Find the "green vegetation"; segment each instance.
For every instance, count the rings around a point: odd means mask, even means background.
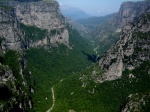
[[[20,55],[15,51],[10,50],[6,52],[4,56],[1,57],[1,62],[3,65],[7,65],[10,69],[12,71],[13,75],[17,80],[16,82],[16,86],[20,86],[24,88],[25,89],[22,84],[23,80],[20,74],[20,70],[21,64],[19,58],[20,60]],[[28,90],[25,91],[28,92]]]
[[[107,32],[107,35],[99,36],[98,38],[102,39],[104,36],[106,36],[106,37],[103,41],[95,43],[99,45],[98,52],[102,53],[101,54],[101,55],[105,53],[108,49],[110,49],[112,45],[116,42],[119,37],[120,33],[113,32],[109,32],[108,34]]]
[[[30,84],[35,91],[35,93],[33,96],[33,104],[36,112],[42,112],[48,110],[51,106],[52,102],[51,95],[51,87],[60,82],[60,80],[65,78],[71,75],[75,72],[81,71],[92,63],[92,60],[88,59],[87,55],[84,54],[83,51],[90,55],[94,54],[93,47],[94,46],[89,45],[87,40],[80,36],[78,32],[69,28],[70,40],[69,39],[71,49],[64,45],[58,45],[58,47],[54,47],[46,49],[42,47],[36,48],[32,48],[26,51],[26,55],[28,62],[27,61],[27,66],[25,71],[26,81],[27,79],[29,86]],[[29,33],[31,33],[35,30],[36,33],[38,29],[34,28],[32,32],[30,32],[26,35],[32,35]],[[28,71],[32,71],[32,75],[29,75]],[[31,39],[31,41],[33,37],[37,35],[33,35]]]
[[[144,93],[139,93],[141,94],[138,93],[130,95],[130,97],[128,97],[124,103],[122,105],[123,109],[126,105],[126,107],[130,105],[131,105],[131,102],[133,104],[131,108],[128,108],[128,111],[133,112],[134,112],[138,109],[139,112],[148,112],[149,111],[150,101],[150,93],[148,92]]]
[[[34,42],[38,40],[41,40],[46,37],[47,33],[47,30],[44,30],[34,26],[29,26],[22,24],[21,23],[21,27],[25,32],[25,38],[28,40],[32,40]]]
[[[15,77],[17,81],[15,82],[16,84],[16,88],[18,86],[22,86],[23,87],[22,83],[23,81],[23,80],[20,74],[20,69],[21,65],[20,58],[21,56],[15,51],[9,50],[4,54],[6,55],[0,56],[0,63],[3,65],[5,65],[9,67],[12,72],[14,77]],[[28,90],[25,91],[28,92]]]
[[[9,11],[13,9],[13,7],[0,4],[0,8],[2,8],[7,11]]]
[[[56,35],[57,31],[58,30],[54,29],[49,32],[53,35]]]
[[[8,79],[4,84],[4,86],[7,86],[5,87],[0,87],[1,91],[4,91],[0,93],[6,97],[8,97],[8,99],[4,101],[4,100],[1,101],[2,98],[0,98],[0,104],[1,102],[5,105],[5,109],[3,110],[7,110],[7,109],[11,104],[14,108],[15,109],[10,111],[13,111],[19,109],[19,102],[23,102],[21,101],[27,102],[27,100],[28,100],[30,96],[29,89],[26,84],[25,86],[23,83],[27,82],[25,80],[20,73],[21,64],[20,60],[21,62],[21,56],[18,52],[10,50],[6,51],[6,53],[0,56],[0,63],[5,67],[0,66],[0,72],[3,72],[6,70],[8,73],[9,69],[13,72],[12,73],[11,75],[14,77],[8,78]],[[13,100],[13,101],[9,98],[16,98],[17,102]],[[1,73],[3,74],[5,73]],[[23,94],[22,92],[23,90]]]
[[[10,51],[7,51],[5,55],[1,58],[3,58],[3,60],[2,64],[7,65],[8,65],[11,70],[12,70],[13,74],[17,77],[19,76],[20,68],[20,63],[18,59],[19,57],[17,53],[17,52],[9,50]]]
[[[56,98],[54,110],[53,112],[57,112],[61,111],[62,112],[66,112],[71,109],[76,111],[79,112],[83,111],[94,112],[116,112],[120,110],[121,105],[130,94],[141,93],[146,92],[150,92],[150,86],[149,88],[150,82],[150,77],[148,73],[148,71],[150,68],[150,62],[144,62],[140,67],[134,70],[129,72],[125,71],[123,74],[122,78],[117,80],[111,81],[107,81],[101,84],[98,84],[89,79],[87,80],[86,87],[82,87],[83,83],[84,82],[78,79],[82,79],[83,73],[82,71],[80,74],[75,74],[64,80],[58,84],[54,87]],[[89,71],[89,69],[86,69],[86,71],[84,71],[84,75],[85,75],[90,78],[92,71]],[[130,72],[131,73],[136,77],[134,78],[129,78],[129,77]],[[146,105],[149,106],[150,106],[150,105]]]
[[[114,18],[112,18],[107,21],[99,25],[95,31],[94,31],[92,35],[94,36],[92,37],[96,37],[94,39],[95,45],[99,46],[97,50],[97,51],[101,53],[100,55],[104,54],[107,50],[111,48],[111,47],[118,39],[120,35],[120,34],[121,33],[117,32],[116,33],[117,27],[114,23],[113,20],[114,22]]]
[[[1,45],[4,39],[1,37],[0,38],[0,45]]]
[[[144,33],[146,32],[142,32],[138,31],[139,32],[134,32],[133,36],[136,37],[138,38],[136,39],[141,39],[148,40],[150,35],[150,32],[146,33],[148,32]]]
[[[1,21],[0,24],[10,24],[10,21]]]

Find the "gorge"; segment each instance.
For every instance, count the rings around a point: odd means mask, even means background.
[[[76,21],[71,20],[63,16],[60,11],[58,2],[54,0],[33,0],[29,1],[13,0],[4,0],[0,2],[0,112],[80,112],[131,112],[148,112],[150,105],[150,25],[150,1],[126,2],[122,3],[119,12],[104,17],[84,19]]]

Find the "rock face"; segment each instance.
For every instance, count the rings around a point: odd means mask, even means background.
[[[144,111],[149,111],[149,107],[150,101],[149,102],[150,97],[150,93],[146,93],[140,94],[136,93],[138,94],[133,94],[129,95],[125,102],[125,104],[122,104],[121,111],[122,112],[129,112],[133,111],[134,112],[138,112],[144,109],[146,110]]]
[[[49,2],[42,1],[44,2],[31,2],[27,3],[11,2],[0,2],[0,112],[22,112],[29,111],[33,108],[32,101],[32,94],[34,94],[34,88],[33,88],[28,84],[32,75],[31,72],[25,70],[27,62],[27,61],[24,50],[26,48],[41,46],[59,44],[61,43],[66,45],[69,46],[69,34],[67,29],[65,25],[65,20],[63,16],[61,14],[59,10],[59,6],[57,2],[53,1]],[[29,30],[28,28],[32,29],[37,31],[31,31],[29,35],[27,35],[26,31],[24,29]],[[32,34],[36,35],[36,40],[34,36],[32,39]],[[27,36],[30,36],[30,37],[27,38]],[[24,24],[24,28],[23,30],[23,26]]]
[[[110,48],[119,38],[120,33],[120,29],[118,29],[117,22],[118,13],[113,13],[115,14],[111,14],[109,19],[103,23],[100,24],[93,32],[93,37],[95,37],[94,39],[95,45],[96,43],[99,47],[98,49],[102,52],[104,53],[105,52],[109,49],[110,49]]]
[[[99,46],[99,51],[104,53],[105,52],[109,49],[111,48],[111,47],[119,38],[120,33],[123,27],[127,25],[129,22],[133,22],[137,21],[138,17],[142,14],[146,12],[150,12],[150,3],[146,1],[140,1],[138,2],[124,2],[121,6],[119,12],[116,13],[111,15],[109,15],[107,16],[111,18],[106,19],[104,19],[108,21],[103,22],[103,23],[98,25],[91,33],[93,35],[92,37],[95,43],[95,45]],[[93,28],[93,27],[90,26],[90,28]],[[94,29],[90,29],[92,30]]]
[[[9,66],[6,66],[0,65],[0,88],[1,92],[0,95],[0,99],[5,101],[7,99],[11,99],[12,92],[11,89],[14,91],[16,90],[14,83],[15,79],[14,79],[12,71],[7,67]],[[7,104],[3,103],[5,104],[1,104],[0,109],[0,111],[5,111],[6,109],[5,110],[6,105],[9,105],[6,103]],[[13,88],[9,88],[11,83],[12,87]],[[11,82],[10,84],[8,83]],[[10,110],[9,108],[8,110]]]
[[[21,63],[21,52],[23,51],[24,47],[24,43],[25,43],[24,39],[24,35],[23,30],[21,30],[19,21],[18,20],[14,10],[12,7],[9,7],[1,5],[0,8],[0,112],[5,112],[22,111],[22,112],[29,109],[30,108],[31,110],[32,103],[29,107],[29,102],[31,102],[30,94],[29,96],[30,91],[28,91],[29,87],[27,84],[27,82],[23,76],[24,68],[21,64],[16,65],[17,64],[13,62]],[[16,66],[14,67],[11,66],[11,62],[13,66],[14,65]],[[16,52],[17,56],[16,56],[14,52]],[[17,54],[19,51],[20,55]]]
[[[145,13],[146,12],[150,12],[150,3],[145,1],[141,1],[137,2],[125,2],[121,5],[118,15],[117,22],[120,27],[122,27],[126,25],[127,24],[129,23],[127,22],[133,22],[137,21],[137,20],[140,15]]]
[[[55,42],[66,44],[64,45],[69,45],[69,36],[68,31],[65,26],[65,19],[60,12],[59,7],[59,6],[58,2],[54,1],[48,2],[44,1],[40,1],[38,2],[30,2],[26,3],[14,2],[5,2],[6,5],[11,6],[15,8],[15,12],[18,19],[22,23],[26,25],[33,26],[35,26],[39,28],[48,30],[48,32],[49,32],[47,37],[51,39],[52,40],[50,40],[52,44],[57,43]],[[60,33],[56,33],[55,35],[50,32],[54,30],[56,30]],[[48,41],[45,42],[45,44],[48,44]],[[39,43],[38,40],[37,43]],[[45,39],[46,40],[46,36]]]
[[[145,61],[149,61],[150,59],[150,44],[149,46],[150,40],[150,14],[147,12],[145,12],[145,14],[141,15],[142,16],[138,17],[136,22],[134,21],[126,23],[122,23],[127,25],[123,26],[122,33],[119,40],[116,43],[110,50],[108,50],[104,57],[100,60],[99,64],[104,71],[105,72],[103,76],[98,79],[99,82],[102,82],[106,80],[114,80],[121,77],[122,75],[122,71],[126,69],[132,70],[137,67],[142,63]],[[134,4],[139,6],[139,3],[142,3],[141,6],[142,7],[143,7],[143,2],[139,2]],[[149,11],[149,7],[148,3],[150,2],[147,2],[146,6],[148,6],[146,9]],[[144,14],[144,10],[143,12]]]
[[[23,88],[21,84],[20,86],[19,83],[18,84],[17,79],[15,75],[9,67],[5,65],[1,65],[0,63],[0,92],[1,90],[0,95],[0,101],[1,99],[0,106],[0,111],[3,112],[20,111],[24,112],[22,111],[29,109],[29,108],[32,109],[28,106],[30,105],[27,103],[32,101],[30,100],[27,92],[22,89],[24,88],[28,89],[26,88],[28,87],[25,80],[23,79],[24,84],[25,84]]]
[[[15,13],[13,9],[11,9],[7,10],[1,7],[0,8],[0,31],[1,45],[1,49],[4,49],[2,50],[6,49],[17,50],[21,49],[22,45],[22,42],[23,34],[19,27],[18,21],[16,15],[15,17]]]

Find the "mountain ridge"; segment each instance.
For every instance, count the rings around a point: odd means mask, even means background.
[[[75,21],[79,19],[85,19],[90,17],[90,15],[85,12],[84,11],[80,9],[75,7],[65,6],[61,5],[63,6],[60,6],[60,9],[62,13],[65,17],[68,17]]]
[[[64,17],[62,15],[59,10],[59,6],[57,2],[52,3],[42,2],[23,3],[15,2],[6,2],[4,5],[0,6],[0,71],[0,92],[0,104],[0,111],[24,111],[37,111],[42,112],[48,110],[51,104],[54,112],[79,111],[87,111],[91,112],[95,111],[110,112],[119,111],[124,112],[133,110],[148,109],[150,102],[144,99],[149,99],[150,69],[150,22],[149,3],[143,6],[139,5],[141,2],[130,4],[130,2],[124,3],[123,4],[120,9],[119,16],[114,16],[109,20],[102,24],[100,32],[96,32],[97,35],[104,33],[104,38],[95,38],[95,44],[98,41],[104,42],[105,37],[111,41],[111,38],[115,40],[110,44],[114,44],[97,63],[97,51],[98,47],[90,44],[92,43],[82,36],[72,25],[68,24]],[[141,7],[142,10],[134,10],[134,7]],[[54,17],[52,19],[44,20],[48,16]],[[44,17],[39,18],[42,11]],[[41,21],[41,24],[37,25],[37,21]],[[117,30],[120,34],[120,36],[116,35]],[[107,44],[104,46],[112,46]],[[133,15],[129,15],[133,12]],[[30,12],[31,9],[32,15]]]
[[[124,27],[122,31],[124,31],[123,32],[120,37],[120,38],[116,43],[111,49],[107,51],[106,55],[100,60],[100,65],[105,72],[106,73],[104,77],[103,78],[107,80],[114,80],[121,77],[122,75],[122,71],[126,69],[132,70],[139,66],[142,62],[142,57],[141,55],[143,55],[143,60],[148,61],[149,59],[149,44],[148,46],[149,38],[149,30],[150,32],[149,23],[149,14],[144,14],[139,17],[139,21],[134,23],[129,23],[125,26]],[[137,49],[145,49],[145,52],[141,52]],[[137,60],[138,60],[138,62],[134,62]],[[144,37],[145,35],[145,39]],[[139,57],[141,56],[141,58]],[[140,62],[141,60],[141,63]]]
[[[68,31],[66,28],[65,24],[65,20],[61,13],[60,13],[58,1],[57,3],[56,1],[50,2],[43,1],[35,2],[21,3],[17,1],[10,1],[8,2],[1,2],[5,5],[10,6],[14,8],[15,8],[15,13],[17,17],[18,20],[25,25],[30,26],[35,26],[41,29],[46,29],[48,32],[46,36],[46,37],[43,38],[43,40],[36,41],[36,43],[33,43],[35,47],[40,45],[43,46],[52,44],[57,45],[57,42],[60,43],[64,44],[68,46],[69,46],[69,36]],[[44,7],[46,8],[43,8]]]

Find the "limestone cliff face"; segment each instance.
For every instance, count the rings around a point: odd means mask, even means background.
[[[28,111],[33,108],[31,95],[34,94],[34,89],[30,86],[29,85],[27,79],[24,77],[30,77],[32,76],[31,72],[27,71],[25,72],[26,65],[27,61],[24,54],[24,49],[27,48],[54,44],[61,43],[66,45],[69,46],[69,36],[68,31],[65,25],[65,20],[63,16],[61,14],[59,10],[59,6],[57,2],[34,2],[30,3],[8,2],[0,2],[0,112],[23,112]],[[21,25],[26,24],[25,28],[29,28],[31,25],[33,29],[38,29],[38,31],[43,31],[47,32],[44,35],[44,37],[42,33],[43,38],[39,38],[40,32],[38,36],[35,32],[33,33],[37,36],[36,40],[32,39],[32,37],[28,38],[27,37],[25,29]],[[30,37],[33,34],[31,33]]]
[[[15,15],[15,13],[13,9],[7,10],[3,9],[5,8],[0,7],[0,32],[1,44],[0,42],[1,46],[1,50],[9,49],[13,50],[17,50],[21,49],[22,45],[22,42],[23,34],[19,27],[18,21]]]
[[[119,12],[115,13],[110,16],[107,17],[111,17],[106,21],[99,25],[98,26],[98,27],[93,30],[95,31],[92,31],[93,36],[92,36],[94,40],[95,44],[97,44],[97,46],[99,46],[100,51],[106,52],[107,50],[111,48],[111,47],[119,38],[120,33],[123,27],[126,26],[129,22],[133,22],[137,21],[138,17],[142,14],[146,12],[150,12],[150,2],[144,1],[141,1],[137,2],[124,2],[121,6]]]
[[[0,106],[0,111],[3,112],[12,112],[16,111],[21,112],[26,112],[24,111],[32,108],[32,106],[31,99],[28,92],[27,91],[29,88],[25,79],[22,73],[22,69],[20,69],[20,73],[19,74],[15,74],[10,68],[8,65],[4,65],[0,63],[0,94],[0,101],[1,99]],[[18,82],[21,81],[23,82]],[[17,67],[19,67],[18,65]]]
[[[121,27],[122,27],[126,25],[127,24],[129,23],[127,22],[133,22],[137,21],[138,17],[142,14],[146,12],[150,12],[150,2],[144,1],[141,1],[137,2],[125,2],[121,5],[118,15],[117,22],[120,28]]]
[[[11,7],[4,6],[0,6],[0,102],[0,112],[5,112],[22,111],[22,112],[28,109],[31,109],[32,107],[30,96],[28,92],[29,87],[26,80],[25,79],[23,74],[24,70],[24,66],[18,63],[22,63],[26,60],[21,61],[22,58],[21,53],[23,51],[24,47],[24,42],[25,44],[24,38],[24,34],[20,27],[20,24],[16,16],[14,9]],[[15,66],[15,68],[11,66],[11,64],[10,63]],[[8,62],[3,61],[5,60],[9,60]],[[17,60],[18,65],[15,63]],[[12,59],[10,62],[10,60],[8,59]],[[11,62],[11,61],[15,61],[13,62]]]
[[[138,21],[133,23],[129,23],[123,28],[122,33],[119,40],[116,43],[111,49],[107,51],[106,55],[101,59],[99,63],[102,68],[105,71],[104,76],[103,76],[98,79],[101,83],[102,82],[105,80],[114,80],[121,77],[122,75],[122,71],[126,69],[132,70],[136,68],[142,63],[145,61],[146,61],[150,60],[150,44],[149,46],[150,40],[150,15],[149,13],[145,13],[147,14],[144,14],[140,17],[139,17]]]
[[[141,94],[137,93],[136,94],[132,94],[127,97],[125,103],[126,104],[122,104],[121,109],[121,111],[119,112],[132,112],[130,111],[136,112],[137,111],[138,112],[144,109],[147,111],[149,111],[149,105],[150,93],[145,93]]]
[[[50,2],[42,1],[38,2],[32,2],[26,3],[14,2],[10,2],[4,3],[15,8],[15,12],[17,16],[18,20],[20,20],[20,22],[26,25],[33,26],[35,26],[42,29],[47,29],[48,31],[49,32],[47,37],[51,39],[50,40],[52,44],[57,43],[55,42],[62,43],[68,45],[69,45],[69,36],[68,31],[65,27],[65,19],[60,12],[59,7],[59,6],[58,2],[54,1]],[[52,34],[50,32],[54,30],[56,30],[60,33]],[[40,42],[38,41],[35,43],[34,44],[36,45]],[[48,41],[46,41],[45,44],[48,44]],[[46,36],[44,40],[45,42],[46,38]],[[41,39],[40,41],[42,41]]]

